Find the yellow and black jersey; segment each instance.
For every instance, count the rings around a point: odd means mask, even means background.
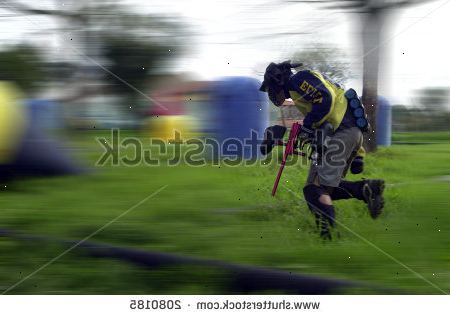
[[[303,123],[306,128],[316,128],[326,121],[330,122],[335,130],[339,127],[343,119],[347,109],[347,100],[344,95],[345,91],[342,86],[325,77],[317,71],[304,70],[298,72],[290,78],[286,87],[291,98],[296,106],[305,116]]]
[[[304,116],[303,125],[309,129],[314,129],[320,126],[326,121],[330,123],[335,131],[340,127],[343,128],[356,126],[354,118],[347,110],[347,100],[344,89],[341,85],[326,77],[318,72],[309,70],[304,70],[296,73],[290,78],[286,86],[286,90],[296,106]],[[358,155],[363,156],[365,151],[361,148]]]

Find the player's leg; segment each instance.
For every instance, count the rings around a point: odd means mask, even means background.
[[[366,179],[368,180],[354,181],[350,181],[342,180],[338,187],[336,187],[333,191],[330,197],[334,200],[348,199],[355,198],[364,201],[367,205],[372,218],[378,217],[381,213],[384,206],[384,199],[383,194],[385,185],[384,180],[378,179]]]
[[[332,200],[348,199],[355,198],[364,201],[367,205],[372,218],[378,217],[381,213],[384,206],[384,200],[383,196],[384,186],[384,181],[380,179],[372,179],[357,181],[350,181],[342,180],[348,170],[349,164],[353,159],[356,153],[360,147],[363,139],[361,131],[357,128],[349,128],[336,133],[331,139],[337,149],[325,161],[328,165],[322,172],[330,178],[335,178],[331,175],[333,171],[342,171],[340,174],[341,178],[338,185],[334,185],[334,182],[328,185],[335,187],[330,194]],[[345,161],[345,166],[343,170],[339,166],[342,161]]]
[[[326,151],[315,163],[311,165],[306,185],[303,190],[305,198],[316,217],[316,225],[319,220],[321,236],[329,239],[331,235],[329,229],[335,225],[335,210],[332,202],[333,198],[334,190],[339,187],[343,175],[347,167],[347,162],[355,150],[360,144],[362,140],[362,135],[359,129],[355,128],[354,129],[340,130],[325,139]]]
[[[316,224],[320,231],[320,236],[325,239],[331,239],[331,233],[330,229],[335,226],[335,211],[331,199],[329,195],[324,187],[313,184],[309,184],[304,187],[303,191],[305,199],[308,204],[308,206],[315,216]]]

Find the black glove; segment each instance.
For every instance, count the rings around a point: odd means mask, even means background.
[[[362,173],[364,168],[364,164],[363,157],[359,156],[356,156],[351,163],[350,168],[351,173],[354,174],[358,174]]]
[[[269,127],[265,129],[264,139],[261,144],[260,148],[260,152],[264,155],[265,155],[271,152],[273,148],[273,146],[283,139],[285,133],[287,128],[283,126],[278,125],[274,125]]]
[[[302,125],[300,132],[298,137],[300,142],[299,148],[302,150],[306,144],[308,144],[312,142],[314,138],[314,134],[315,134],[314,130],[307,128],[306,127]]]

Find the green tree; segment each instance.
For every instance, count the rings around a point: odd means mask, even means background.
[[[450,89],[446,87],[431,87],[425,88],[416,91],[416,100],[417,104],[431,113],[441,113],[446,111],[449,109],[450,101]]]
[[[36,48],[26,45],[19,45],[17,46],[10,47],[0,52],[0,80],[11,81],[18,85],[25,93],[32,93],[39,87],[41,82],[44,82],[46,78],[46,74],[43,67],[43,60]]]
[[[376,114],[378,99],[378,77],[380,61],[380,52],[383,48],[384,41],[382,29],[387,25],[387,18],[393,10],[406,7],[412,5],[423,3],[430,0],[285,0],[290,2],[316,4],[322,5],[325,8],[333,10],[345,10],[351,13],[356,13],[361,15],[360,37],[362,45],[363,75],[363,90],[362,101],[366,105],[366,109],[370,123],[373,129],[373,134],[369,137],[365,137],[365,147],[368,152],[375,151],[377,147],[376,142]]]
[[[67,39],[67,48],[72,50],[79,58],[71,61],[78,76],[105,81],[113,84],[113,88],[107,88],[106,91],[128,97],[134,96],[143,97],[137,90],[144,89],[149,80],[177,56],[181,54],[187,46],[183,44],[190,34],[189,28],[176,17],[141,13],[133,11],[133,8],[119,1],[109,0],[88,0],[68,1],[69,5],[55,9],[38,7],[33,1],[16,1],[12,0],[5,4],[0,3],[0,7],[18,14],[35,15],[42,15],[54,18],[60,30],[61,37]],[[79,96],[91,95],[104,92],[105,88],[92,90],[88,79],[80,91]]]
[[[348,58],[343,50],[330,45],[321,44],[317,44],[295,53],[292,59],[295,62],[303,63],[304,67],[319,71],[339,83],[345,83],[350,77],[350,65]]]

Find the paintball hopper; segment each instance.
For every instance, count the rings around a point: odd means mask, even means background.
[[[266,155],[270,153],[275,145],[277,145],[282,142],[282,140],[287,129],[286,127],[278,125],[267,127],[264,134],[264,138],[261,144],[260,148],[260,152],[264,155]]]

